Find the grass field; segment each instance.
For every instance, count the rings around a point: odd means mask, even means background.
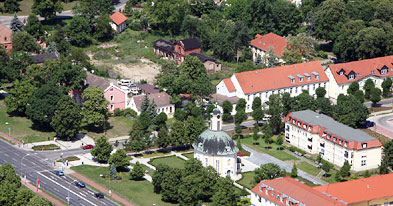
[[[242,173],[242,177],[241,179],[237,181],[235,181],[239,184],[249,189],[252,189],[256,184],[254,182],[254,172],[244,172],[246,173]]]
[[[116,194],[130,201],[136,205],[141,206],[150,206],[154,205],[165,206],[172,206],[176,204],[168,203],[161,201],[161,195],[157,194],[153,192],[153,186],[150,182],[146,181],[137,181],[129,180],[129,173],[122,173],[123,180],[111,181],[111,190]],[[98,184],[104,187],[108,188],[109,184],[106,180],[100,177],[99,175],[108,172],[108,168],[104,167],[100,167],[83,165],[83,166],[72,167],[71,169],[94,181]]]
[[[183,153],[182,155],[188,158],[189,159],[195,158],[194,157],[194,153],[192,152],[190,153]]]
[[[18,16],[27,16],[32,13],[32,12],[31,8],[34,2],[34,0],[23,0],[19,2],[20,6],[20,10],[21,11],[17,12]],[[70,10],[76,5],[78,1],[71,1],[73,2],[66,3],[62,2],[64,12],[65,11]],[[14,13],[10,14],[4,13],[0,13],[0,16],[12,16],[13,14]],[[2,2],[1,1],[0,6],[2,6],[5,4]]]
[[[386,144],[385,143],[390,141],[392,140],[387,137],[383,135],[373,131],[372,129],[359,129],[362,130],[364,132],[368,133],[369,135],[374,137],[380,140],[382,144]]]
[[[296,163],[297,168],[314,176],[317,176],[321,170],[314,166],[306,162],[302,161],[303,162]]]
[[[106,135],[109,138],[113,138],[121,136],[127,136],[129,133],[133,124],[133,120],[130,119],[126,117],[120,116],[118,117],[110,117],[108,121],[110,125],[110,128],[106,131]],[[96,132],[88,131],[87,134],[89,136],[95,138],[99,137],[105,134],[104,132]]]
[[[277,149],[278,145],[274,144],[267,145],[271,147],[270,149],[266,149],[267,144],[261,139],[258,140],[259,145],[254,145],[253,143],[255,142],[252,137],[248,137],[248,138],[241,139],[242,144],[244,144],[251,148],[256,150],[270,155],[274,157],[283,161],[292,160],[299,160],[298,158],[285,152],[286,151],[278,150]]]
[[[169,156],[167,157],[163,157],[152,159],[149,163],[154,166],[156,167],[160,164],[168,165],[168,166],[176,168],[180,168],[180,169],[184,168],[184,166],[185,160],[179,158],[175,156]]]
[[[24,140],[26,143],[27,137],[25,136],[29,136],[28,141],[29,143],[33,142],[46,141],[48,140],[48,136],[51,140],[55,136],[55,132],[51,132],[39,131],[32,129],[32,121],[31,121],[25,117],[17,117],[9,116],[7,112],[6,111],[6,106],[4,100],[0,100],[0,131],[8,135],[9,133],[8,127],[9,128],[11,128],[11,137],[12,137],[19,140]]]

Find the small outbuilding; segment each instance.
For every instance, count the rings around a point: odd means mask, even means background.
[[[111,25],[114,30],[116,30],[117,33],[121,33],[122,32],[126,29],[126,25],[127,17],[125,16],[120,12],[116,12],[110,16],[111,21],[112,19]]]

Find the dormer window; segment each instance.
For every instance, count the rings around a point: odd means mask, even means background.
[[[375,70],[373,70],[372,69],[371,74],[375,74]]]
[[[337,141],[337,137],[333,137],[333,142],[336,142]]]
[[[295,78],[291,75],[289,75],[288,78],[290,78],[291,82],[291,83],[295,83]]]
[[[367,143],[362,143],[362,148],[367,148]]]
[[[348,78],[349,80],[353,80],[355,77],[355,75],[353,73],[349,75]]]
[[[312,72],[312,74],[316,77],[314,78],[318,80],[319,78],[319,73],[315,72]]]
[[[382,75],[387,73],[387,68],[386,70],[385,68],[381,70],[381,73]]]
[[[299,78],[299,82],[303,82],[303,76],[299,74],[297,75],[295,75]]]
[[[344,75],[345,74],[345,70],[343,69],[342,68],[339,72],[339,75]]]
[[[311,76],[307,73],[303,73],[303,74],[306,78],[307,81],[311,81]]]

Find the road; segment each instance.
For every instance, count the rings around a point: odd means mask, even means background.
[[[35,184],[38,177],[40,184],[40,188],[45,190],[67,203],[67,195],[70,194],[70,205],[87,206],[117,205],[117,204],[106,198],[100,200],[95,198],[94,191],[88,188],[78,188],[73,184],[74,180],[67,176],[60,177],[56,175],[51,165],[51,161],[50,161],[39,153],[35,153],[22,150],[14,146],[10,145],[2,140],[0,140],[0,165],[8,162],[12,164],[17,174],[23,177],[26,173],[27,180]]]
[[[13,17],[13,15],[11,16],[0,16],[0,24],[2,24],[6,26],[6,27],[10,27],[10,23]],[[72,10],[68,10],[60,13],[57,13],[57,18],[65,18],[74,16]],[[128,0],[119,0],[119,2],[113,6],[115,6],[114,12],[115,11],[117,11],[125,5]],[[27,21],[28,16],[18,16],[19,20],[23,22],[24,18]],[[45,18],[39,17],[39,20],[43,20]]]
[[[393,99],[385,99],[383,100],[382,100],[379,102],[377,104],[384,107],[392,107]],[[372,102],[365,102],[364,105],[368,108],[370,108],[372,106]]]
[[[225,124],[222,126],[222,130],[225,131],[227,131],[234,130],[235,126],[234,124]],[[247,121],[242,123],[241,126],[249,127],[253,127],[253,126],[255,123],[255,121],[253,120],[249,121]]]

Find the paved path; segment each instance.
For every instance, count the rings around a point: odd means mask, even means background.
[[[383,135],[391,139],[393,139],[393,123],[389,121],[389,120],[393,119],[393,114],[387,114],[383,115],[379,115],[370,117],[366,120],[372,121],[375,123],[375,127],[370,129]]]
[[[251,154],[249,158],[244,158],[251,162],[259,166],[263,164],[272,163],[279,165],[281,168],[288,172],[292,172],[291,171],[293,164],[282,161],[278,159],[267,154],[258,152],[250,148],[243,144],[242,147],[246,150],[250,152]],[[298,170],[298,175],[307,180],[315,184],[318,184],[323,185],[327,184],[326,182],[319,179],[299,169]]]
[[[98,184],[82,175],[76,172],[75,172],[70,175],[84,182],[94,188],[100,191],[100,192],[108,194],[108,189]],[[111,197],[114,199],[123,204],[127,206],[134,206],[133,204],[124,199],[113,193],[112,192]]]
[[[0,132],[0,136],[4,137],[4,138],[10,142],[11,142],[16,145],[22,144],[21,143],[21,142],[17,140],[14,139],[6,134],[2,132]]]

